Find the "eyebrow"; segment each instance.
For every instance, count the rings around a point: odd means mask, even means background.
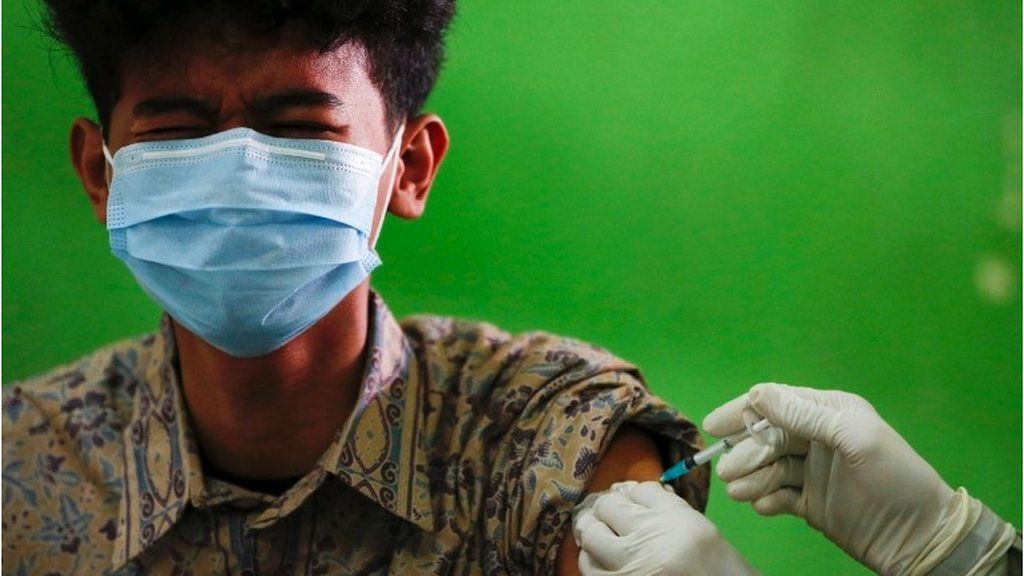
[[[343,102],[336,96],[327,92],[316,90],[290,90],[262,97],[252,102],[251,106],[255,112],[261,115],[271,115],[292,108],[315,107],[325,107],[337,109],[343,107]]]
[[[290,90],[259,98],[250,105],[259,115],[271,115],[291,108],[316,107],[343,108],[343,101],[336,96],[327,92],[316,90]],[[139,102],[133,106],[133,115],[141,117],[152,117],[172,113],[185,113],[205,119],[214,117],[216,112],[213,106],[204,99],[185,96],[157,96]]]
[[[209,118],[215,115],[213,108],[207,101],[197,98],[182,96],[158,96],[141,101],[134,105],[132,111],[135,116],[150,117],[171,113],[182,112],[203,118]]]

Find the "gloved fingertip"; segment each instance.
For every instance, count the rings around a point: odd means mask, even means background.
[[[725,486],[725,490],[727,497],[735,501],[738,500],[737,495],[739,491],[736,482],[728,482]]]
[[[716,408],[711,412],[704,417],[701,424],[702,429],[712,434],[711,430],[717,427],[720,416],[718,413],[719,408]]]
[[[585,527],[588,522],[592,521],[593,517],[593,510],[590,508],[586,508],[574,513],[573,518],[573,522],[574,526]]]
[[[799,398],[789,390],[787,386],[774,383],[762,383],[754,386],[748,395],[750,407],[774,424],[778,423],[780,413],[788,405]]]
[[[783,488],[761,497],[752,502],[752,506],[759,515],[766,516],[773,516],[785,513],[796,514],[799,507],[800,492],[790,488]]]
[[[574,508],[573,513],[576,514],[593,507],[594,503],[597,499],[603,492],[597,492],[586,495]]]
[[[730,482],[726,486],[726,494],[732,500],[738,502],[748,502],[756,499],[760,496],[757,494],[758,486],[743,478]]]
[[[579,547],[582,543],[583,539],[583,535],[592,523],[596,521],[593,516],[593,510],[587,509],[573,516],[572,531],[574,540]]]
[[[631,481],[624,481],[613,483],[609,489],[609,491],[617,492],[628,496],[631,491],[639,484],[639,482],[630,480]]]
[[[634,503],[651,510],[666,511],[675,507],[684,507],[689,508],[689,504],[681,498],[669,487],[658,482],[651,481],[641,483],[633,489],[630,495],[630,500]]]
[[[715,472],[719,479],[725,482],[733,481],[738,476],[738,467],[732,464],[732,459],[727,458],[728,454],[721,456],[715,466]]]
[[[753,407],[756,401],[758,403],[763,403],[763,395],[770,394],[784,388],[783,385],[773,382],[764,382],[753,385],[748,393],[749,402]]]
[[[726,436],[742,430],[744,426],[741,415],[742,410],[748,406],[747,394],[744,394],[727,402],[711,411],[702,421],[702,427],[708,433],[717,437]]]
[[[791,440],[795,438],[823,443],[831,448],[835,448],[835,440],[832,434],[834,427],[833,419],[837,412],[837,408],[833,407],[829,397],[823,396],[821,392],[811,389],[804,389],[778,384],[765,384],[751,394],[751,406],[772,424],[786,432]]]
[[[607,491],[602,493],[594,502],[591,508],[595,515],[596,519],[606,522],[608,518],[614,515],[616,511],[633,504],[626,495],[618,491]]]

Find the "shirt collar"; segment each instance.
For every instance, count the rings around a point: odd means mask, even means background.
[[[426,416],[423,366],[402,329],[379,296],[374,293],[371,298],[372,323],[360,400],[347,428],[321,458],[323,468],[385,509],[427,531],[434,530],[428,472],[428,456],[421,446],[419,435],[425,426],[423,420]]]
[[[360,399],[351,417],[311,472],[278,499],[262,499],[273,503],[250,523],[253,528],[266,526],[294,511],[329,475],[336,477],[383,508],[427,531],[434,530],[426,457],[418,438],[426,414],[421,386],[423,368],[401,328],[379,296],[371,292],[368,342]],[[124,434],[125,461],[118,531],[113,558],[114,570],[119,569],[171,529],[189,506],[217,505],[229,499],[221,483],[203,478],[198,450],[183,401],[178,373],[172,323],[166,314],[150,348],[143,375],[136,387],[133,413]],[[250,501],[260,496],[248,494]]]

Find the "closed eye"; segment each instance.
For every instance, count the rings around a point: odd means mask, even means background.
[[[140,140],[160,140],[181,139],[198,138],[209,134],[208,128],[197,126],[160,126],[162,127],[153,128],[135,132],[136,138]]]
[[[309,122],[288,122],[284,123],[277,123],[269,125],[265,131],[268,135],[285,137],[292,136],[300,138],[316,138],[336,134],[337,130],[332,126],[319,123]]]

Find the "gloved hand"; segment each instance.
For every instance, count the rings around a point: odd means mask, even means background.
[[[746,576],[757,574],[722,536],[711,522],[682,499],[657,482],[626,482],[613,485],[609,490],[589,496],[574,512],[573,535],[580,548],[579,567],[583,576],[709,576],[716,575]]]
[[[763,431],[761,437],[746,439],[720,458],[716,472],[727,484],[727,493],[733,500],[750,501],[757,512],[765,516],[786,513],[800,516],[859,561],[881,574],[924,574],[941,562],[966,536],[978,520],[982,506],[962,489],[956,493],[876,412],[866,400],[854,394],[760,383],[747,393],[712,412],[703,422],[706,432],[722,438],[744,429],[743,410],[753,409],[776,427]],[[1007,536],[1004,529],[997,538]]]

